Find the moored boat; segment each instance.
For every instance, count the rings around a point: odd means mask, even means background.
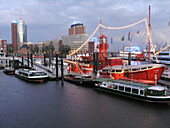
[[[118,65],[110,67],[111,66],[103,68],[100,72],[100,75],[106,77],[106,76],[109,77],[111,76],[114,77],[115,80],[123,78],[131,80],[137,80],[143,83],[154,84],[156,83],[154,82],[158,82],[162,74],[166,67],[165,65],[159,64],[146,64],[144,65],[132,65],[124,66]]]
[[[93,78],[91,76],[87,75],[80,75],[68,74],[70,75],[65,75],[64,78],[64,80],[75,84],[77,85],[90,86],[88,87],[94,86],[95,82]]]
[[[162,103],[166,103],[170,102],[170,96],[168,95],[167,94],[167,89],[166,87],[158,86],[150,86],[146,84],[130,82],[120,80],[116,80],[104,78],[101,78],[96,80],[95,88],[99,90],[100,90],[112,93],[123,96],[139,100],[149,102]]]
[[[15,73],[15,69],[12,67],[8,67],[4,68],[3,72],[8,75],[14,75]]]
[[[164,72],[163,73],[161,77],[161,79],[165,80],[170,81],[170,72],[166,71]]]
[[[139,50],[139,47],[124,47],[126,48],[122,51],[119,51],[119,56],[124,60],[128,60],[129,59],[129,55],[130,53],[131,60],[136,61],[144,61],[145,60],[145,56],[143,52]]]
[[[0,64],[0,69],[4,69],[4,65],[2,64]]]
[[[48,76],[45,72],[41,71],[31,70],[25,69],[23,70],[19,70],[15,71],[15,76],[21,79],[25,80],[29,82],[38,82],[42,83],[46,81],[47,81],[48,77]]]
[[[159,55],[154,55],[152,61],[154,63],[158,63],[170,65],[170,48],[169,50],[163,51],[158,54]]]

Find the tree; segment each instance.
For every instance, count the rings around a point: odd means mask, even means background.
[[[52,52],[55,50],[54,45],[50,44],[49,46],[49,50]]]
[[[13,48],[11,47],[8,48],[8,53],[11,54],[13,53]]]
[[[69,45],[61,45],[59,49],[60,55],[64,55],[64,56],[69,53],[69,52],[71,49]]]
[[[34,54],[34,50],[31,46],[30,53],[33,54]]]
[[[34,48],[34,52],[38,53],[39,51],[39,47],[35,46]]]
[[[49,52],[49,46],[45,46],[44,50],[45,50],[46,53]]]

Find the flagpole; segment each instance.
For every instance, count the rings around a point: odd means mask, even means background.
[[[150,4],[149,6],[149,65],[150,63]]]

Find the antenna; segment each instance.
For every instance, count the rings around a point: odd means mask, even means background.
[[[21,8],[20,10],[20,20],[21,18]]]

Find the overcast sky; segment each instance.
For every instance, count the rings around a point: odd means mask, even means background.
[[[56,39],[56,37],[61,38],[61,34],[68,35],[68,29],[73,22],[75,21],[83,23],[86,28],[86,31],[90,36],[96,28],[100,22],[100,18],[102,20],[102,24],[108,26],[114,26],[114,27],[127,25],[131,24],[148,17],[149,13],[148,12],[149,5],[151,5],[151,23],[153,35],[152,36],[153,42],[166,42],[170,43],[170,26],[167,25],[170,21],[170,0],[0,0],[0,38],[5,39],[9,42],[11,42],[11,24],[12,20],[19,20],[21,10],[21,15],[27,26],[28,41],[33,42],[52,40]],[[144,34],[146,31],[145,23],[140,23],[140,24],[130,28],[122,30],[110,30],[102,29],[102,32],[105,33],[108,38],[113,37],[113,43],[121,42],[120,38],[125,35],[125,42],[121,43],[127,43],[126,39],[128,32],[131,32],[131,35],[133,35],[133,43],[140,43],[141,45],[144,38]],[[141,32],[137,35],[135,33],[139,30]],[[99,36],[99,32],[97,32],[95,36]]]

